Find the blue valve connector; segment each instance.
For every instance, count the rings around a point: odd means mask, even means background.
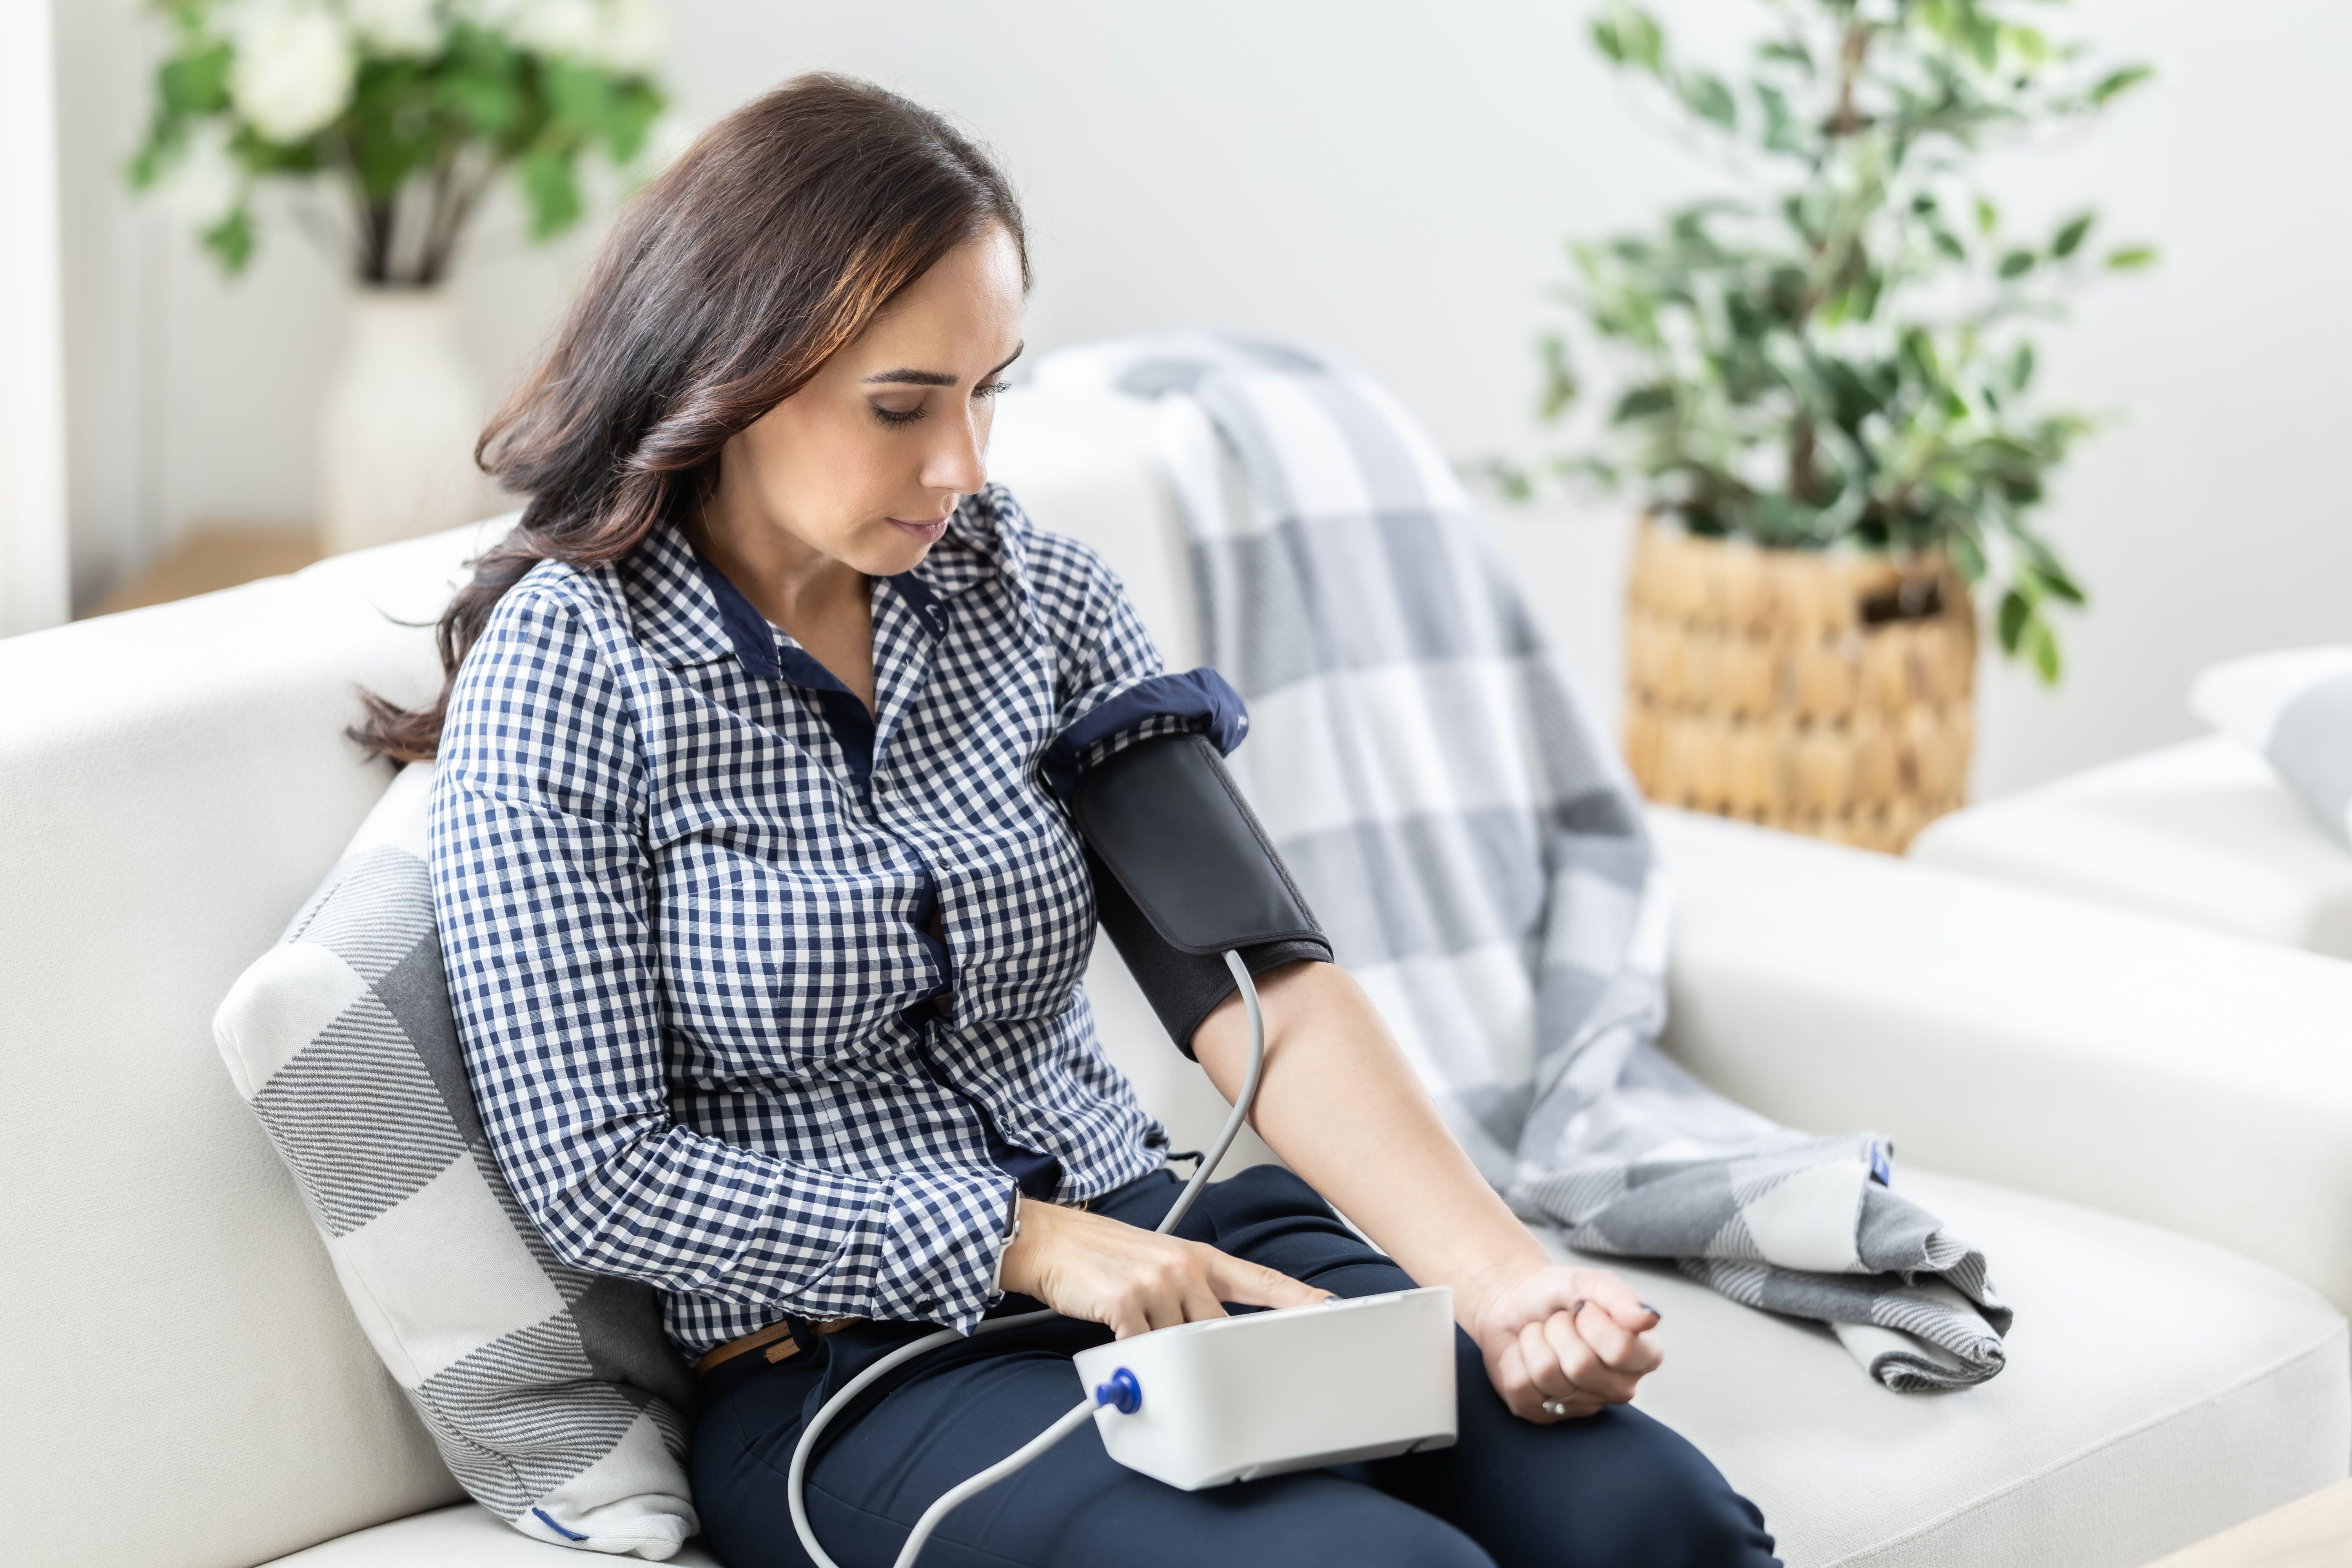
[[[1094,1401],[1098,1405],[1109,1405],[1122,1415],[1133,1415],[1140,1406],[1142,1395],[1139,1381],[1130,1370],[1121,1367],[1115,1370],[1108,1381],[1097,1386],[1093,1392]]]

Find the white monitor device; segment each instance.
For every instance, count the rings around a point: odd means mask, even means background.
[[[1074,1359],[1088,1391],[1110,1383],[1122,1369],[1134,1379],[1133,1412],[1105,1404],[1094,1415],[1106,1447],[1116,1461],[1187,1491],[1305,1468],[1451,1446],[1456,1438],[1455,1355],[1450,1289],[1433,1287],[1185,1324],[1088,1349]]]

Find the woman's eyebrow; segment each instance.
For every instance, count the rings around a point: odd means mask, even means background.
[[[866,376],[864,384],[894,384],[929,386],[948,386],[955,384],[959,378],[945,373],[904,367]],[[1013,354],[987,374],[992,376],[1001,373],[1017,360],[1025,348],[1025,342],[1014,350]]]

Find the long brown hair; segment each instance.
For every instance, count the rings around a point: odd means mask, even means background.
[[[593,567],[625,558],[680,504],[714,483],[721,446],[803,384],[898,295],[950,251],[992,223],[1005,227],[1026,259],[1022,216],[1008,180],[985,154],[937,114],[864,81],[822,72],[796,77],[719,121],[638,197],[615,228],[542,363],[486,426],[475,458],[509,490],[530,498],[516,529],[482,557],[437,624],[445,686],[431,706],[409,711],[365,692],[366,718],[350,734],[372,752],[405,763],[435,756],[457,671],[501,596],[541,559]]]

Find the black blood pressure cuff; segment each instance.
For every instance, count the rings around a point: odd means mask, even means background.
[[[1209,741],[1198,733],[1159,736],[1129,743],[1079,774],[1065,796],[1087,852],[1101,923],[1171,1037],[1190,1056],[1192,1036],[1212,1010],[1236,987],[1222,954],[1237,948],[1253,975],[1300,959],[1331,961],[1331,947]]]

